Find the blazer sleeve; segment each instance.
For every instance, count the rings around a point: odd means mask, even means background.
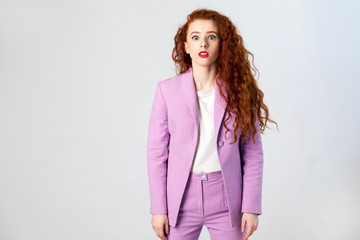
[[[243,176],[242,208],[241,212],[254,213],[260,215],[262,214],[262,208],[261,204],[262,194],[263,164],[263,152],[261,134],[260,134],[258,117],[256,116],[255,124],[257,131],[255,137],[255,144],[252,138],[253,130],[251,131],[247,138],[241,146],[240,144],[240,151],[242,164]]]
[[[167,107],[161,88],[161,82],[158,82],[155,94],[153,101],[148,130],[147,153],[147,161],[150,195],[150,214],[167,214],[167,196],[166,192],[167,178],[167,162],[169,153],[168,148],[170,136],[168,128],[168,120]]]

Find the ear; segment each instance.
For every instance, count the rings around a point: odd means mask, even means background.
[[[187,42],[184,42],[185,53],[186,52],[188,52],[188,47]]]

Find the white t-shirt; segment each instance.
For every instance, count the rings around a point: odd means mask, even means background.
[[[214,100],[215,88],[209,90],[203,91],[196,91],[198,99],[199,107],[199,116],[200,124],[199,135],[199,139],[197,147],[195,153],[195,158],[191,170],[192,173],[202,173],[213,172],[221,170],[217,151],[217,147],[216,143],[214,125]]]

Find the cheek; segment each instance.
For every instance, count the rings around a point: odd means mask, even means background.
[[[220,54],[220,49],[218,48],[216,48],[215,53],[216,56],[219,56]]]
[[[217,47],[217,52],[220,52],[220,43]]]
[[[215,51],[218,55],[220,51],[220,45],[215,45],[214,48],[214,53]]]

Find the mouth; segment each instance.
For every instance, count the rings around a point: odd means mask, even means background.
[[[198,55],[202,58],[207,58],[209,55],[209,53],[205,51],[201,51],[201,53],[200,51]]]

